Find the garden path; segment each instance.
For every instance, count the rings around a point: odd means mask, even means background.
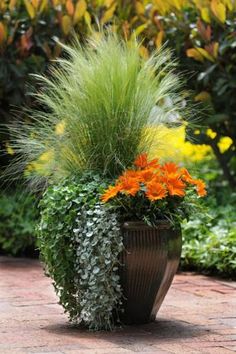
[[[50,280],[43,275],[42,267],[37,260],[19,259],[0,257],[0,354],[34,354],[38,353],[57,354],[125,354],[132,353],[155,354],[185,353],[224,354],[236,352],[236,282],[232,282],[190,273],[181,273],[177,275],[159,313],[155,323],[132,327],[127,327],[108,333],[104,332],[96,333],[76,329],[67,323],[67,319],[57,301]]]

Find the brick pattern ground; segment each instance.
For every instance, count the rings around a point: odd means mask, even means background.
[[[183,273],[176,275],[172,286],[158,314],[156,322],[142,326],[126,327],[109,333],[105,332],[93,333],[83,330],[74,328],[68,323],[67,319],[58,303],[50,279],[44,276],[42,267],[37,260],[16,259],[1,257],[0,262],[0,354],[35,354],[39,353],[56,354],[127,354],[135,353],[152,354],[185,353],[224,354],[236,352],[236,283],[198,275]]]

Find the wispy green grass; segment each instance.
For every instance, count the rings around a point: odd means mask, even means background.
[[[156,129],[150,129],[150,116],[155,106],[162,106],[166,99],[171,99],[172,104],[158,111],[157,121],[163,120],[176,111],[183,113],[182,105],[182,97],[180,93],[181,84],[179,79],[174,73],[175,64],[167,50],[156,52],[146,61],[139,56],[139,44],[128,45],[112,33],[97,42],[90,40],[86,46],[82,48],[76,39],[72,47],[64,46],[66,57],[57,60],[52,67],[50,77],[36,76],[43,89],[34,96],[43,109],[26,112],[31,118],[31,123],[23,126],[11,127],[12,138],[11,145],[17,154],[12,166],[13,171],[24,170],[28,165],[34,170],[32,163],[40,158],[39,163],[45,167],[41,170],[36,168],[36,173],[27,173],[37,184],[44,176],[53,180],[69,174],[78,174],[85,170],[93,170],[107,176],[114,177],[131,164],[137,154],[143,151],[149,151],[154,142],[157,143]],[[62,121],[66,126],[63,134],[56,134],[55,129]],[[51,158],[45,163],[49,154]]]

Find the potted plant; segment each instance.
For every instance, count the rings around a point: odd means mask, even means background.
[[[46,273],[50,275],[61,303],[73,323],[78,323],[94,330],[111,328],[120,319],[124,322],[145,322],[153,319],[177,268],[181,244],[179,222],[186,217],[195,197],[191,185],[203,196],[205,192],[203,182],[194,180],[186,170],[171,163],[161,163],[156,160],[148,161],[147,155],[164,142],[158,138],[162,123],[171,124],[186,123],[189,112],[185,104],[186,94],[181,92],[181,82],[174,72],[175,64],[167,50],[157,51],[146,61],[140,56],[138,43],[125,43],[112,34],[98,40],[91,40],[83,48],[76,40],[72,47],[63,46],[64,57],[57,60],[52,68],[50,77],[37,76],[41,89],[35,96],[40,108],[24,112],[31,117],[27,125],[14,125],[10,127],[12,138],[11,147],[15,153],[15,161],[6,173],[23,171],[31,186],[45,190],[40,202],[41,218],[38,228],[38,243],[45,266]],[[136,298],[143,296],[143,309],[138,316]],[[128,304],[135,298],[134,308]],[[143,289],[144,277],[148,289]],[[139,260],[132,258],[136,252]],[[139,291],[133,292],[138,283]],[[139,273],[142,279],[136,282]]]
[[[101,198],[104,203],[110,203],[115,209],[119,211],[124,248],[121,254],[121,261],[120,274],[124,300],[123,305],[124,311],[121,317],[125,323],[143,323],[155,320],[157,312],[170,286],[178,267],[181,251],[181,236],[180,221],[189,215],[189,209],[194,199],[193,193],[197,191],[198,197],[206,196],[205,184],[202,180],[194,179],[185,168],[181,168],[171,161],[161,165],[157,159],[148,161],[147,154],[143,153],[134,162],[134,168],[126,170],[116,181],[114,186],[110,185]]]

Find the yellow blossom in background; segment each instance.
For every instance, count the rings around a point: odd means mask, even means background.
[[[38,161],[43,162],[50,162],[52,159],[54,155],[54,153],[52,149],[49,150],[41,154],[38,160]]]
[[[48,150],[41,154],[37,160],[33,161],[29,164],[28,165],[25,170],[25,174],[26,176],[32,173],[36,173],[43,176],[47,176],[49,171],[48,166],[52,161],[54,156],[54,151],[51,149]]]
[[[228,150],[233,142],[231,138],[229,137],[222,137],[218,143],[219,144],[217,144],[221,153],[223,153]],[[213,130],[209,129],[207,131],[207,135],[212,139],[214,139],[215,138],[217,134]]]
[[[56,124],[55,129],[55,134],[58,135],[63,135],[65,130],[65,122],[63,119],[62,121]]]
[[[6,143],[5,145],[7,154],[10,155],[14,155],[15,153],[14,149],[8,144],[10,143]]]
[[[212,155],[213,156],[212,148],[208,145],[202,144],[194,144],[188,141],[185,141],[185,127],[173,128],[169,128],[163,125],[157,128],[157,138],[158,144],[154,146],[151,152],[151,156],[158,156],[163,159],[173,159],[179,162],[199,162]],[[220,139],[218,144],[221,154],[228,150],[232,143],[232,139],[228,137],[224,137]],[[210,129],[207,130],[207,135],[212,139],[216,138],[216,133]],[[197,130],[195,133],[197,134]]]
[[[214,139],[216,136],[217,135],[216,132],[215,132],[211,129],[207,129],[207,133],[206,131],[207,136],[208,136],[212,139]]]
[[[219,143],[218,144],[219,149],[221,153],[223,153],[229,149],[233,142],[231,138],[229,137],[224,137],[222,138],[221,138]]]
[[[201,161],[205,158],[212,153],[210,146],[204,145],[192,144],[191,142],[185,141],[185,127],[173,128],[169,128],[163,125],[164,126],[158,127],[157,135],[157,139],[161,141],[161,145],[154,147],[152,153],[151,151],[151,156],[154,155],[164,159],[173,159],[179,162],[183,162],[188,161],[197,162]]]
[[[173,159],[178,162],[199,162],[212,155],[212,151],[210,145],[200,144],[194,144],[188,141],[185,141],[185,128],[184,126],[177,128],[169,128],[163,125],[162,125],[157,128],[150,128],[157,130],[157,139],[149,156],[159,156],[160,159]],[[36,173],[47,177],[49,171],[48,166],[53,159],[54,152],[51,148],[40,155],[39,158],[28,165],[25,171],[25,175]],[[232,143],[232,139],[228,137],[223,137],[218,144],[221,154],[228,150]],[[61,152],[65,154],[70,154],[70,160],[77,160],[78,165],[82,163],[67,147],[64,147]],[[56,126],[58,130],[55,134],[63,134],[64,130],[65,124],[63,121]],[[215,139],[216,133],[209,128],[206,133],[210,138]],[[15,154],[12,148],[8,146],[7,150],[9,154]]]
[[[208,156],[212,154],[212,150],[211,150],[210,146],[204,144],[198,145],[200,144],[192,144],[192,143],[187,141],[183,143],[182,151],[183,155],[183,160],[186,161],[199,162],[203,160]]]

